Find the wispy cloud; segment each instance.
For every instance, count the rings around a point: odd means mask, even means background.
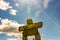
[[[48,7],[50,1],[51,2],[51,0],[14,0],[14,2],[17,2],[20,6],[25,6],[25,5],[28,5],[27,9],[30,8],[29,10],[27,10],[27,13],[29,11],[31,12],[31,10],[33,9],[32,7],[33,7],[38,10],[37,11],[35,11],[36,13],[33,15],[36,16],[34,18],[36,17],[36,19],[38,18],[40,13],[41,13],[41,11],[42,11]],[[37,11],[40,11],[38,14]],[[30,14],[31,14],[31,13]],[[29,15],[29,14],[28,14]],[[36,15],[37,14],[37,15]],[[30,16],[31,16],[31,15]]]
[[[49,3],[51,0],[43,0],[43,4],[44,8],[47,8]]]
[[[28,4],[29,6],[29,4],[34,5],[39,2],[37,1],[39,0],[18,0],[18,3],[19,1],[21,5],[23,5]]]
[[[44,11],[48,6],[50,1],[51,3],[51,0],[44,0],[42,1],[40,0],[40,4],[38,5],[40,5],[38,10],[37,8],[37,11],[35,13],[35,17],[33,18],[37,19],[38,19],[38,18],[40,15],[40,13],[44,13]]]

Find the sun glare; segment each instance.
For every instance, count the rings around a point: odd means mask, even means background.
[[[32,11],[32,7],[36,8],[37,7],[39,6],[39,0],[18,0],[15,2],[18,2],[21,7],[24,7],[27,9],[27,11],[26,9],[29,19],[31,17]],[[26,6],[27,7],[25,7],[25,6]]]

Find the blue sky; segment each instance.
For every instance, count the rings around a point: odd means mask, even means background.
[[[25,4],[26,2],[25,2],[21,4],[20,2],[20,0],[17,1],[17,0],[4,0],[5,2],[9,2],[9,5],[12,6],[13,8],[8,8],[8,9],[5,9],[5,10],[1,9],[2,7],[0,8],[0,17],[1,19],[9,19],[9,20],[14,20],[14,21],[17,21],[19,24],[26,24],[26,20],[30,18],[33,19],[34,22],[40,22],[41,21],[43,22],[43,27],[42,28],[39,28],[39,31],[41,35],[41,38],[42,40],[60,40],[60,0],[49,0],[49,1],[48,0],[45,0],[45,2],[43,0],[38,0],[39,2],[37,3],[36,1],[31,1],[30,3],[32,4],[29,4],[29,5]],[[9,40],[7,38],[14,38],[17,39],[14,36],[11,36],[10,37],[6,34],[3,33],[3,34],[0,34],[0,40]],[[16,13],[16,15],[14,14],[9,13],[10,9],[14,9],[14,10],[17,10],[17,12],[15,12]],[[15,3],[19,3],[17,4],[19,6],[16,6]],[[0,20],[0,25],[1,25],[1,20]],[[30,9],[27,8],[29,7]],[[35,3],[32,2],[35,2]],[[36,4],[38,4],[36,5]],[[28,1],[29,2],[29,1]],[[36,4],[35,3],[36,3]],[[45,4],[44,4],[45,3]],[[19,4],[19,5],[18,4]],[[1,5],[0,5],[1,6]],[[11,39],[12,40],[12,39]]]

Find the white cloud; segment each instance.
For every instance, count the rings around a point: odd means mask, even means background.
[[[7,38],[7,40],[21,40],[23,39],[19,37],[17,38]]]
[[[16,38],[7,38],[7,40],[22,40],[22,38],[18,37],[19,38],[14,37]],[[36,38],[33,36],[28,36],[28,38],[27,36],[28,40],[31,40]]]
[[[18,39],[11,38],[6,39],[9,40],[16,40]]]
[[[15,6],[19,7],[19,5],[20,4],[16,3]]]
[[[9,9],[10,14],[15,15],[16,15],[17,10],[11,8],[14,8],[8,4],[10,3],[3,0],[0,0],[0,8],[1,10],[5,10]],[[15,5],[18,7],[19,5],[16,3]]]
[[[18,31],[18,27],[21,26],[23,26],[23,24],[20,24],[15,21],[10,20],[6,19],[3,19],[1,20],[2,24],[0,26],[0,34],[3,33],[5,33],[10,36],[14,35],[14,36],[18,37],[22,37],[22,31],[20,32]]]
[[[5,0],[0,0],[0,9],[2,10],[6,10],[10,8],[11,8],[13,7],[8,4],[10,3],[3,1]]]
[[[10,9],[9,12],[10,14],[15,15],[16,15],[17,10],[13,9]]]
[[[7,40],[21,40],[23,39],[17,38],[7,38]]]

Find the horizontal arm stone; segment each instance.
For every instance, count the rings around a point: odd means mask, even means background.
[[[19,31],[23,31],[29,29],[37,28],[41,28],[43,23],[41,22],[37,22],[39,23],[35,23],[28,25],[22,26],[18,28]]]

